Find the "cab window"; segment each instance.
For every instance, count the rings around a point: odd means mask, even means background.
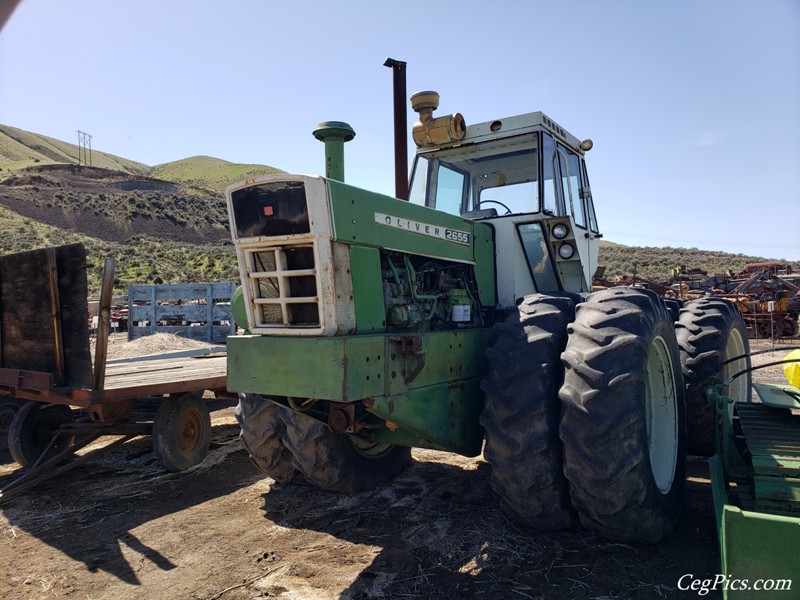
[[[467,187],[468,179],[468,174],[450,167],[440,162],[439,167],[436,171],[436,180],[435,209],[455,215],[461,215],[462,200],[463,201]]]
[[[544,196],[544,200],[543,209],[545,213],[558,216],[564,216],[567,214],[564,202],[564,195],[562,187],[562,180],[560,174],[559,155],[556,150],[556,144],[552,137],[545,132],[542,136],[542,165]]]
[[[549,252],[542,229],[541,222],[518,224],[517,229],[531,276],[537,291],[542,292],[558,291],[560,288],[553,261]]]
[[[469,184],[469,174],[447,163],[420,155],[415,163],[409,195],[409,201],[455,215],[460,215],[465,202]]]
[[[584,208],[583,200],[580,193],[581,187],[581,177],[580,161],[578,155],[573,152],[559,143],[558,150],[562,183],[562,188],[571,213],[575,221],[576,226],[585,229],[586,227],[586,216]]]
[[[599,233],[599,229],[597,221],[594,207],[590,189],[590,184],[588,179],[588,175],[586,171],[586,165],[584,161],[582,161],[582,171],[585,190],[585,197],[589,219],[589,224],[590,230],[594,233]]]
[[[412,176],[412,181],[409,192],[409,201],[415,204],[426,206],[426,193],[428,185],[429,174],[432,164],[432,160],[425,156],[421,156],[415,161]]]

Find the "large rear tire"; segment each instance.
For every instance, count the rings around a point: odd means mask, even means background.
[[[334,433],[325,425],[302,413],[290,412],[283,416],[286,428],[284,442],[292,454],[293,465],[308,482],[323,489],[342,492],[357,492],[370,489],[400,473],[411,461],[410,448],[386,444],[371,443],[355,436]]]
[[[720,369],[722,362],[749,353],[749,345],[745,324],[740,312],[732,302],[717,298],[704,298],[686,304],[675,327],[680,351],[682,372],[686,389],[687,451],[691,454],[710,457],[715,451],[715,410],[704,395],[705,389],[712,385],[726,381],[734,374],[749,367],[749,359],[745,358],[729,363]],[[746,402],[750,400],[751,375],[747,373],[733,381],[722,393],[737,402]]]
[[[567,481],[563,473],[562,446],[558,433],[560,410],[558,395],[564,372],[560,357],[567,340],[567,325],[575,319],[574,299],[536,294],[525,298],[516,312],[495,326],[495,341],[487,351],[488,369],[481,386],[486,393],[486,405],[480,419],[486,431],[484,457],[491,466],[491,486],[500,499],[505,512],[518,522],[542,529],[561,529],[575,524],[575,513],[570,504]]]
[[[292,464],[292,454],[284,443],[285,425],[281,415],[289,414],[289,410],[279,406],[257,394],[239,394],[239,403],[235,410],[235,416],[241,428],[240,438],[252,461],[264,474],[280,483],[288,483],[299,479],[299,474]]]
[[[564,445],[564,471],[570,485],[570,497],[584,526],[614,540],[654,543],[671,534],[682,509],[685,469],[685,432],[683,392],[678,349],[671,316],[659,298],[651,292],[634,288],[613,288],[592,294],[578,306],[575,322],[570,326],[567,347],[562,356],[566,371],[560,394],[562,409],[560,435]]]

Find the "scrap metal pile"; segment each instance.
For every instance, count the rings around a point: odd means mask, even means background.
[[[729,299],[735,302],[743,316],[750,336],[758,338],[777,338],[796,337],[800,331],[798,320],[800,316],[800,273],[793,272],[791,266],[777,261],[746,264],[742,272],[710,276],[705,272],[694,269],[688,270],[684,267],[674,269],[671,280],[656,281],[626,276],[613,280],[603,279],[603,267],[598,268],[593,284],[596,288],[623,285],[649,288],[664,297],[682,300],[689,300],[705,296],[715,296]]]

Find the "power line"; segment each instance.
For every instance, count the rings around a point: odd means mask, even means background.
[[[91,147],[91,141],[92,137],[90,134],[77,130],[78,136],[78,165],[80,166],[83,161],[83,166],[92,166]]]

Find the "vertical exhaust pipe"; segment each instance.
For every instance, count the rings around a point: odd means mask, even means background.
[[[344,122],[332,121],[320,123],[312,133],[317,140],[322,141],[325,145],[326,173],[327,178],[344,182],[345,177],[344,164],[344,152],[343,147],[345,142],[352,140],[355,136],[355,132],[350,125]]]
[[[406,62],[396,60],[388,57],[383,65],[392,68],[393,72],[394,137],[395,147],[395,196],[399,199],[408,200],[408,159],[407,136],[406,79]]]

